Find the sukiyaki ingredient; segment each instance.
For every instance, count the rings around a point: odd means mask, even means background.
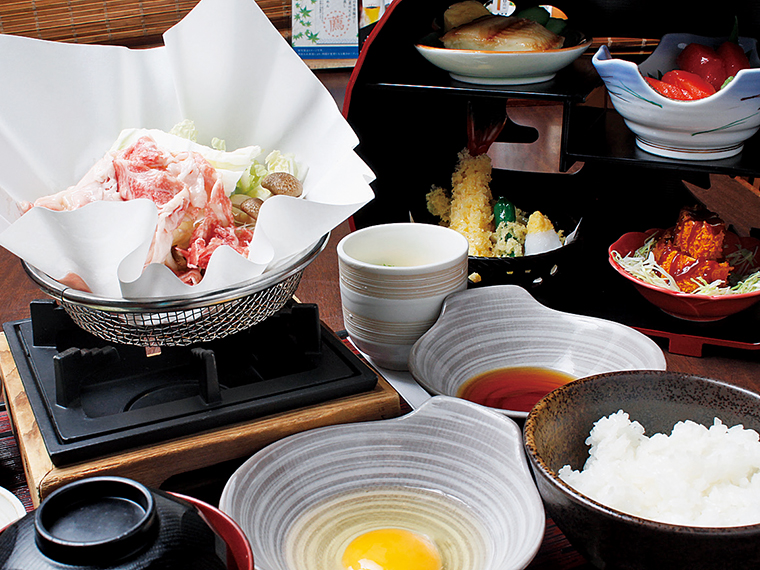
[[[745,293],[760,289],[760,240],[749,237],[741,237],[730,231],[723,220],[715,214],[700,208],[684,208],[680,213],[676,226],[663,231],[655,231],[636,252],[624,256],[613,250],[613,257],[624,269],[642,281],[674,291],[698,294],[720,294]]]
[[[284,154],[279,151],[275,150],[267,155],[263,164],[256,161],[248,168],[245,169],[239,179],[235,188],[235,194],[244,194],[250,197],[256,197],[266,200],[272,193],[261,185],[262,181],[271,173],[276,172],[285,172],[291,174],[299,180],[304,180],[305,174],[301,167],[295,160],[294,154]]]
[[[154,263],[167,265],[183,282],[193,285],[201,280],[213,253],[221,246],[228,246],[246,258],[261,203],[271,193],[265,189],[265,198],[255,198],[239,193],[241,186],[239,180],[255,172],[259,180],[272,176],[270,186],[279,193],[301,196],[302,190],[301,182],[289,172],[273,173],[269,164],[261,165],[255,160],[260,151],[259,147],[248,147],[231,152],[195,144],[172,134],[153,130],[130,129],[123,131],[111,150],[91,168],[79,183],[61,192],[40,198],[24,208],[41,207],[56,210],[73,210],[99,200],[126,201],[146,198],[156,205],[158,213],[157,225],[144,266]],[[181,132],[191,136],[194,128],[191,122],[183,122]]]
[[[260,209],[263,204],[263,200],[259,198],[246,198],[240,205],[240,209],[251,218],[254,223],[257,220]]]
[[[529,217],[527,227],[527,233],[525,237],[525,255],[534,255],[547,252],[562,247],[562,243],[550,220],[540,212],[536,211]]]
[[[725,527],[760,523],[760,441],[757,432],[739,425],[728,427],[716,417],[710,427],[688,420],[675,423],[670,434],[660,433],[646,437],[644,427],[638,421],[631,421],[628,414],[620,410],[595,422],[586,442],[590,446],[589,457],[582,470],[578,471],[566,464],[559,471],[559,477],[578,491],[600,503],[629,514],[664,523],[692,526]]]
[[[213,251],[222,245],[228,245],[244,256],[253,233],[245,228],[236,228],[233,223],[231,204],[225,192],[221,176],[202,155],[196,152],[173,153],[159,146],[153,138],[145,135],[123,150],[107,154],[79,184],[60,193],[35,200],[33,206],[59,210],[75,209],[97,199],[120,200],[149,199],[157,205],[158,219],[154,236],[145,264],[164,263],[186,282],[195,283],[200,280],[200,273],[204,270]]]
[[[530,19],[507,16],[492,15],[481,17],[476,20],[453,29],[442,36],[441,40],[445,48],[488,51],[543,51],[561,48],[564,42],[564,38],[548,30],[543,26]]]
[[[288,172],[272,172],[261,179],[261,186],[266,189],[271,193],[277,195],[283,195],[295,197],[300,197],[303,191],[303,186],[300,180]]]

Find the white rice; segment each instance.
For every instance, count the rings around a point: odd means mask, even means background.
[[[726,527],[760,523],[760,439],[757,432],[738,425],[728,428],[717,417],[709,428],[691,421],[677,422],[669,436],[661,433],[647,437],[643,425],[635,421],[631,422],[627,413],[621,410],[596,422],[586,442],[590,447],[590,456],[581,472],[566,465],[559,472],[560,478],[578,491],[600,503],[617,510],[651,520],[674,524],[704,527]]]

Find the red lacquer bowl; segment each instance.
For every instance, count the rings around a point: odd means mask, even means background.
[[[209,504],[192,497],[176,493],[172,494],[190,503],[198,509],[211,527],[225,542],[227,549],[227,566],[229,570],[254,570],[253,553],[246,535],[236,522],[226,514]]]
[[[625,234],[609,247],[609,262],[616,271],[631,282],[643,297],[666,313],[678,318],[691,321],[716,321],[746,309],[750,307],[760,300],[760,291],[742,294],[714,295],[704,295],[671,291],[639,280],[618,264],[613,257],[613,250],[622,256],[630,254],[642,246],[647,238],[656,230],[650,230],[646,232],[631,232]]]

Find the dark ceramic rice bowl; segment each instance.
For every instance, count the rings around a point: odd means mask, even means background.
[[[554,391],[539,402],[527,416],[524,431],[524,441],[531,468],[548,514],[576,548],[597,568],[624,568],[630,570],[665,568],[669,570],[744,570],[755,567],[760,559],[760,524],[722,528],[691,527],[654,522],[626,514],[593,501],[560,480],[557,473],[567,463],[574,469],[582,469],[588,455],[586,440],[594,422],[621,409],[645,426],[648,435],[658,432],[669,433],[676,422],[687,419],[709,426],[717,416],[728,426],[742,424],[745,428],[760,431],[760,395],[716,380],[665,371],[632,371],[603,374],[577,380]]]

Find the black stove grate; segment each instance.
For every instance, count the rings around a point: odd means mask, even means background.
[[[246,330],[218,340],[184,347],[163,347],[158,355],[149,355],[144,347],[110,344],[77,327],[54,301],[33,301],[31,318],[4,324],[4,330],[26,393],[53,464],[61,466],[213,429],[374,389],[378,376],[320,322],[317,305],[290,303],[266,320]]]

